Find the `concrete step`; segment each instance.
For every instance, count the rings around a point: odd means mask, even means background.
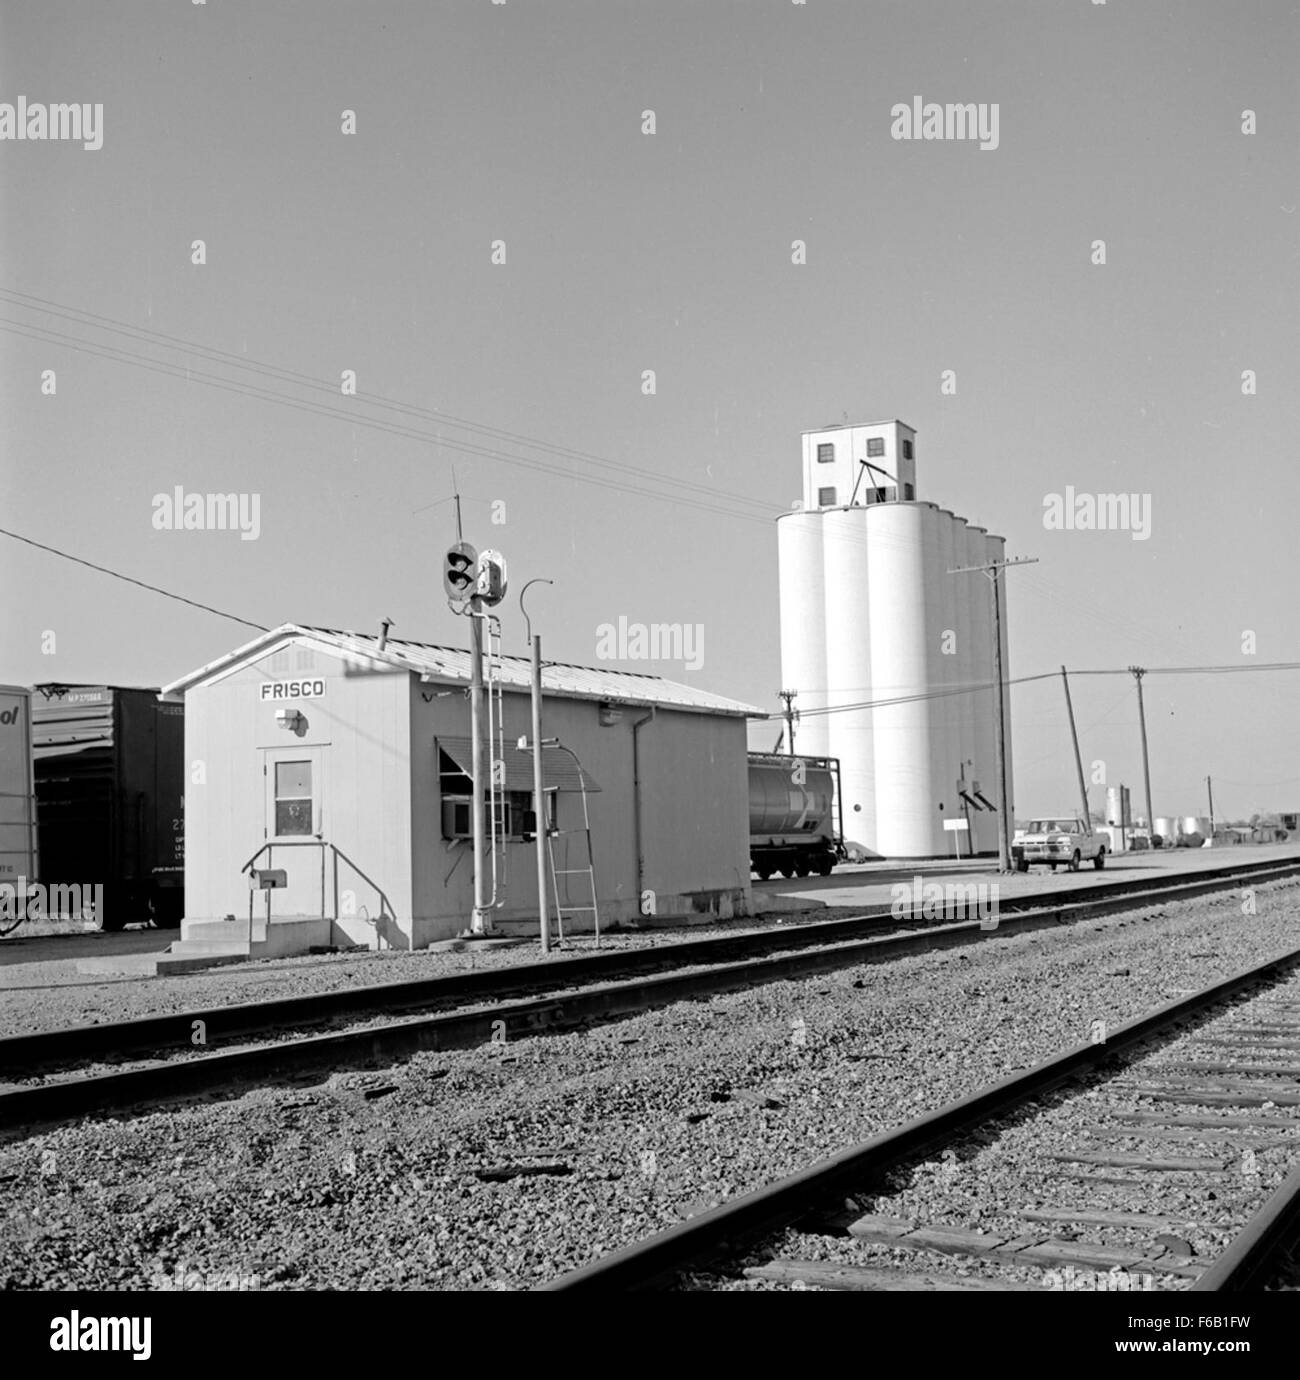
[[[247,962],[251,956],[247,944],[220,946],[212,942],[189,944],[176,942],[165,953],[130,954],[99,956],[76,960],[76,968],[79,973],[89,976],[108,974],[139,976],[173,976],[228,964]]]
[[[239,953],[246,956],[255,951],[264,939],[255,933],[252,945],[244,935],[222,939],[214,937],[188,938],[173,943],[167,952],[171,954],[198,955]]]
[[[186,920],[182,922],[181,943],[211,941],[227,944],[233,942],[248,943],[249,925],[246,918],[242,920]],[[264,918],[253,922],[252,935],[254,941],[266,939],[266,922]]]

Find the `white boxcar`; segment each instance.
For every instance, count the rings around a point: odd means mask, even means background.
[[[37,878],[37,868],[30,690],[24,687],[0,686],[0,883],[18,884],[19,877],[30,880]]]

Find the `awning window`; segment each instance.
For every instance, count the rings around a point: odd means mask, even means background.
[[[557,746],[544,744],[542,753],[543,789],[580,793],[585,777],[585,788],[588,793],[598,792],[602,789],[585,768],[580,769],[572,754]],[[504,748],[505,780],[501,790],[531,792],[533,788],[533,753],[531,749],[520,749],[513,743],[507,743]],[[469,737],[440,737],[436,738],[436,744],[467,777],[472,775],[472,743]],[[485,762],[492,760],[485,743]]]

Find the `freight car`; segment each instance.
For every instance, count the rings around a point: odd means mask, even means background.
[[[748,757],[751,868],[762,881],[778,872],[787,877],[830,874],[836,862],[845,858],[838,759],[752,753]]]
[[[33,688],[32,727],[40,880],[47,885],[103,886],[100,922],[104,930],[120,929],[127,921],[152,919],[158,926],[175,927],[183,915],[183,706],[158,702],[156,690],[107,686],[44,684]]]
[[[8,893],[10,899],[16,898],[18,890],[37,877],[36,836],[31,738],[30,691],[24,687],[0,686],[0,883],[14,889]],[[13,905],[0,906],[0,935],[16,927]]]

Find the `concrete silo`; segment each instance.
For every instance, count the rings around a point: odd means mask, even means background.
[[[826,600],[823,553],[823,524],[820,514],[792,511],[778,523],[778,555],[780,571],[780,624],[782,631],[783,686],[801,687],[796,706],[801,711],[816,708],[825,703],[824,687],[828,685],[827,673]],[[796,749],[817,757],[828,755],[826,717],[812,715],[796,726]]]
[[[1003,541],[950,512],[915,498],[915,431],[898,421],[827,428],[803,435],[804,506],[778,518],[783,688],[795,690],[799,710],[827,709],[800,721],[795,745],[800,752],[840,758],[846,835],[885,857],[916,858],[951,856],[954,844],[942,821],[970,813],[970,842],[982,853],[996,850],[997,815],[962,800],[958,785],[997,803],[993,689],[993,670],[991,585],[985,576],[950,571],[1002,558]],[[1004,585],[1003,624],[1004,675],[1007,627]]]
[[[826,644],[824,686],[834,689],[833,703],[842,707],[836,712],[818,717],[828,742],[827,754],[840,759],[846,837],[865,846],[875,830],[875,749],[871,709],[848,708],[871,698],[871,664],[872,646],[870,610],[873,587],[866,559],[867,543],[862,510],[854,508],[827,513],[822,519],[825,536],[826,627],[832,631]],[[834,630],[852,628],[852,636],[838,636]]]

